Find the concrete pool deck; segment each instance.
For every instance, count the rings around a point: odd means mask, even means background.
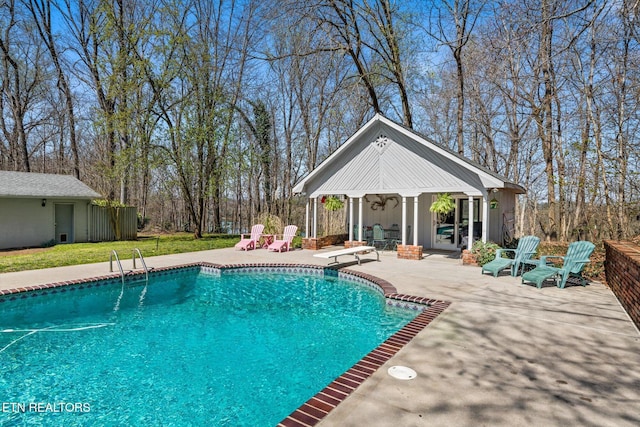
[[[399,426],[640,426],[640,334],[609,289],[600,283],[565,288],[522,286],[519,278],[503,275],[497,278],[481,274],[479,267],[462,266],[457,254],[427,253],[422,261],[398,260],[394,252],[383,252],[378,263],[374,256],[362,256],[362,266],[344,256],[339,266],[367,273],[389,281],[402,293],[450,301],[450,306],[317,425],[324,426]],[[327,265],[327,261],[313,257],[314,251],[298,250],[287,253],[277,253],[260,250],[242,252],[226,249],[145,258],[149,267],[160,267],[197,262],[224,264],[283,263]],[[110,274],[108,262],[103,263],[0,274],[0,290],[100,276]],[[397,380],[387,374],[388,367],[395,365],[407,366],[418,372],[418,378],[408,381]],[[131,269],[130,260],[122,262],[125,269]]]

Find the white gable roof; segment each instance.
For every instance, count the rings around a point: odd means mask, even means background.
[[[35,173],[4,171],[0,171],[0,198],[62,198],[93,199],[103,197],[85,184],[71,175],[66,175]]]
[[[293,188],[294,193],[304,193],[311,197],[315,197],[325,194],[344,194],[350,197],[358,197],[368,194],[399,194],[405,196],[414,196],[424,193],[464,193],[470,195],[480,195],[493,188],[509,188],[518,193],[524,193],[523,188],[467,159],[437,145],[414,132],[403,127],[378,114]]]

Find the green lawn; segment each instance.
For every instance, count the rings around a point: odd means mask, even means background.
[[[231,247],[240,240],[238,235],[206,235],[200,239],[194,239],[192,234],[181,233],[177,234],[154,236],[141,236],[135,241],[64,244],[49,248],[19,253],[23,251],[9,251],[0,253],[0,273],[11,272],[90,263],[104,262],[108,261],[112,250],[116,250],[121,260],[131,259],[134,248],[138,248],[145,258],[153,256],[198,251]]]

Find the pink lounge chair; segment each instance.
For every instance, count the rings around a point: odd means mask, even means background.
[[[258,242],[264,229],[264,225],[260,224],[257,224],[252,227],[250,235],[246,237],[244,234],[241,234],[241,240],[235,246],[236,249],[246,250],[250,250],[255,249],[258,244]]]
[[[268,246],[268,250],[276,251],[281,252],[284,250],[289,251],[291,248],[291,243],[293,238],[296,234],[297,230],[297,225],[289,225],[285,227],[283,235],[281,240],[276,239]]]

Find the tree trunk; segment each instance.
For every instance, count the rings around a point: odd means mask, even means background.
[[[541,5],[542,9],[541,35],[540,50],[541,69],[544,89],[544,94],[541,107],[542,123],[540,123],[541,139],[547,185],[547,200],[548,204],[547,223],[544,231],[547,242],[548,241],[557,239],[557,206],[555,190],[554,160],[553,127],[553,110],[552,106],[555,90],[552,78],[552,24],[549,0],[543,0]]]
[[[584,90],[585,102],[585,114],[580,146],[578,175],[576,201],[576,207],[574,215],[574,227],[585,233],[589,223],[584,216],[584,210],[586,203],[586,188],[587,156],[590,144],[593,116],[593,105],[594,101],[593,88],[594,74],[596,66],[596,49],[595,30],[591,29],[590,52],[589,73]]]
[[[464,76],[462,60],[462,51],[461,46],[457,46],[453,51],[454,58],[456,62],[457,80],[457,90],[456,94],[457,104],[456,116],[457,128],[457,150],[460,155],[464,155],[464,105],[465,101],[464,88]]]
[[[628,144],[625,126],[627,119],[626,105],[627,99],[627,77],[629,70],[629,49],[632,30],[631,15],[632,11],[628,10],[629,2],[623,2],[622,14],[621,18],[623,22],[623,30],[622,51],[620,55],[620,63],[617,67],[617,83],[619,87],[617,98],[616,143],[617,147],[617,186],[616,193],[617,205],[616,214],[617,218],[616,239],[623,239],[627,233],[626,196],[626,192],[625,188],[627,179],[628,161]]]

